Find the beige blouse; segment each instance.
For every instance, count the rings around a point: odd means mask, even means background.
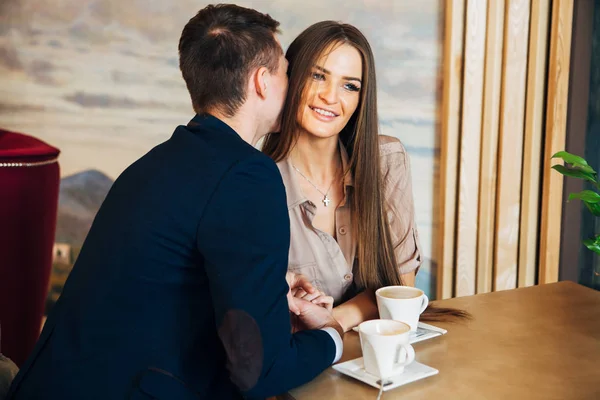
[[[289,158],[278,163],[286,190],[291,230],[291,239],[288,270],[306,275],[319,290],[333,297],[336,305],[354,296],[356,292],[353,278],[358,264],[355,259],[357,246],[352,234],[350,206],[354,188],[352,174],[346,174],[344,185],[345,197],[335,211],[335,221],[337,241],[334,237],[313,227],[312,223],[316,210],[316,205],[306,198],[300,189],[299,178]],[[400,141],[392,137],[380,135],[380,149],[382,173],[384,178],[388,220],[390,224],[392,238],[399,270],[403,274],[417,270],[421,262],[421,250],[414,215],[414,209],[409,157]],[[348,154],[340,142],[342,165],[345,171],[348,164]]]

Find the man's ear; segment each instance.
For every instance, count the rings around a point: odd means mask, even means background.
[[[269,85],[270,75],[266,67],[259,67],[253,75],[254,90],[256,91],[257,95],[263,99],[267,98],[268,87]]]

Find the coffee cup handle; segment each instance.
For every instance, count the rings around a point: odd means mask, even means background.
[[[420,314],[424,312],[424,311],[427,307],[429,303],[429,300],[427,295],[423,294],[422,304],[420,312]]]
[[[405,350],[405,359],[402,361],[398,361],[394,366],[394,368],[402,368],[408,365],[414,361],[415,359],[415,352],[413,347],[409,344],[402,344],[398,346],[398,352],[401,352],[401,348]]]

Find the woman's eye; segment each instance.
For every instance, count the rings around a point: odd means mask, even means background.
[[[321,81],[325,79],[325,78],[324,74],[316,72],[313,72],[312,74],[312,78],[316,80]]]
[[[360,91],[360,87],[357,86],[357,85],[350,83],[348,83],[344,85],[345,89],[354,92],[356,92]]]

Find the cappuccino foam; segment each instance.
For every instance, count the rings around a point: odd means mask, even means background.
[[[408,299],[420,297],[423,294],[417,290],[408,289],[394,288],[390,288],[380,291],[379,294],[380,296],[392,299]]]

